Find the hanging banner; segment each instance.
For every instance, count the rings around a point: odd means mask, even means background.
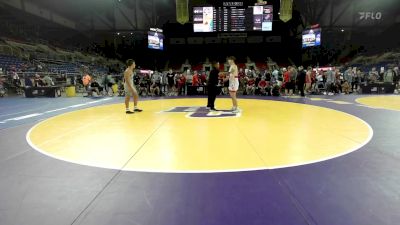
[[[189,10],[188,3],[189,5],[189,0],[176,0],[176,18],[178,23],[184,24],[189,22]]]
[[[280,18],[283,22],[287,22],[292,19],[292,18],[293,0],[281,0],[280,3]]]

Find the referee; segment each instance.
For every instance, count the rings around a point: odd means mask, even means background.
[[[218,81],[219,75],[219,62],[213,62],[212,65],[213,67],[210,73],[208,81],[208,99],[207,108],[208,108],[212,111],[217,111],[215,108],[215,103],[216,97],[218,93],[218,87],[217,87],[219,80]]]

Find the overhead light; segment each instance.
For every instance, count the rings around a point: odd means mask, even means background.
[[[341,29],[341,32],[344,32],[344,29]]]
[[[130,34],[133,35],[132,31]]]
[[[120,35],[119,31],[117,34],[118,35]]]

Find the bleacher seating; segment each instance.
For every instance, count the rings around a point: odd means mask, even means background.
[[[77,64],[66,62],[60,62],[56,64],[54,63],[50,63],[46,64],[49,71],[57,73],[79,73],[79,66],[75,65]]]
[[[12,56],[0,55],[0,68],[2,68],[4,72],[5,71],[10,70],[12,66],[13,67],[16,69],[20,69],[24,61],[16,57]]]

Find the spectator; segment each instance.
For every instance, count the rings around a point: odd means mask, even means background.
[[[260,94],[265,96],[266,94],[267,96],[268,91],[267,89],[268,83],[263,77],[258,84],[258,89]]]
[[[309,94],[311,93],[312,77],[312,67],[308,67],[307,70],[305,80],[305,91],[308,95]]]
[[[346,80],[345,79],[342,85],[342,93],[349,94],[351,90],[351,88],[349,82]]]
[[[96,97],[101,95],[100,94],[103,90],[103,89],[100,85],[95,79],[91,79],[91,83],[89,85],[88,92],[88,96],[92,96]],[[94,95],[95,92],[98,95]]]
[[[240,68],[239,71],[238,75],[239,77],[239,86],[238,93],[244,93],[245,91],[246,83],[245,81],[247,77],[246,76],[245,71],[244,73],[243,68]]]
[[[274,76],[271,76],[270,84],[271,86],[277,83],[278,79],[277,81]]]
[[[150,89],[151,96],[159,96],[160,94],[160,86],[158,82],[157,84],[157,81],[153,79],[151,84]]]
[[[238,72],[239,79],[243,79],[246,75],[243,70],[243,68],[240,68],[239,70],[239,74]]]
[[[167,90],[168,85],[167,74],[165,73],[161,73],[159,72],[161,87],[160,87],[162,95],[163,94],[167,94],[168,91]]]
[[[335,89],[336,93],[342,93],[342,83],[343,77],[338,68],[337,70],[336,68],[335,73],[335,80],[336,78]]]
[[[361,70],[357,69],[359,70],[355,70],[355,72],[353,69],[353,73],[351,74],[353,74],[352,91],[355,92],[358,90],[359,84],[361,81]]]
[[[182,95],[186,94],[184,92],[185,85],[186,83],[186,79],[184,75],[184,74],[180,74],[179,77],[177,84],[178,91],[178,95]]]
[[[299,68],[299,72],[297,78],[297,83],[298,91],[299,91],[301,96],[303,97],[305,96],[304,91],[304,87],[306,80],[306,71],[305,71],[303,66],[300,66]]]
[[[47,75],[43,78],[44,86],[50,87],[48,86],[54,86],[54,83],[52,79],[49,75]]]
[[[154,72],[151,76],[152,83],[153,82],[157,84],[161,85],[162,76],[158,71],[154,71]]]
[[[12,76],[13,81],[13,85],[15,86],[17,94],[22,94],[22,92],[21,81],[17,72],[15,71],[13,71]],[[0,71],[0,75],[2,72],[3,71]]]
[[[290,79],[291,85],[290,85],[292,89],[292,93],[295,93],[296,85],[296,83],[298,72],[295,67],[291,67],[290,72],[289,70],[290,75]]]
[[[349,67],[344,73],[344,81],[348,83],[348,85],[353,85],[353,72],[351,67]],[[351,91],[352,93],[352,90]]]
[[[316,70],[315,70],[311,68],[311,85],[310,92],[312,93],[315,89],[316,84],[317,80],[316,75],[317,77],[317,73]]]
[[[285,89],[285,95],[291,95],[293,94],[292,90],[293,92],[293,88],[292,86],[290,74],[289,70],[291,69],[290,65],[288,68],[289,69],[283,68],[283,85]]]
[[[148,89],[150,81],[150,78],[148,74],[144,74],[144,75],[140,81],[139,84],[139,95],[144,96],[148,96]]]
[[[200,81],[201,85],[206,85],[207,83],[207,77],[205,72],[204,72],[200,75],[199,79],[200,77]]]
[[[258,85],[262,78],[264,78],[265,81],[265,77],[260,74],[258,74],[255,80],[255,88],[256,86],[255,91],[255,95],[259,95],[260,94],[259,91]]]
[[[247,78],[247,80],[246,91],[247,95],[254,95],[255,91],[255,80],[253,76],[251,76]]]
[[[28,77],[26,78],[25,79],[25,87],[30,87],[34,86],[33,83],[35,82],[32,81],[32,77]]]
[[[134,82],[135,86],[139,86],[141,79],[139,75],[140,74],[135,73],[132,79],[133,79],[133,84]]]
[[[393,71],[394,71],[393,84],[394,82],[395,88],[396,89],[397,89],[399,85],[400,77],[399,68],[397,67],[395,67]]]
[[[190,70],[187,70],[186,73],[186,78],[185,76],[187,84],[190,85],[192,84],[193,75],[191,74]]]
[[[88,86],[90,83],[92,78],[91,77],[88,73],[85,73],[83,77],[82,78],[82,82],[84,87],[87,88],[88,88]]]
[[[326,72],[326,87],[325,85],[326,90],[328,93],[328,95],[334,95],[334,86],[336,82],[336,77],[333,71],[332,72],[332,68],[328,68],[330,69]]]
[[[16,86],[20,86],[20,79],[18,73],[14,70],[12,73],[13,84]]]
[[[391,84],[393,83],[394,73],[392,69],[390,68],[385,72],[384,77],[384,81],[385,83],[389,83]]]
[[[379,72],[378,81],[383,81],[385,72],[385,68],[383,67],[382,66]]]
[[[108,94],[109,91],[112,91],[109,93],[113,93],[112,88],[112,87],[115,83],[115,81],[111,75],[109,74],[105,74],[107,75],[104,75],[103,79],[102,84],[105,88],[105,90]],[[112,96],[112,94],[109,95]]]
[[[174,72],[173,74],[171,70],[168,74],[167,72],[167,76],[168,90],[168,96],[172,96],[175,91],[175,77]]]
[[[378,71],[376,71],[376,67],[373,67],[371,71],[370,70],[368,80],[370,83],[374,83],[378,81],[379,77]]]
[[[267,82],[271,82],[272,77],[270,71],[268,70],[266,70],[264,74],[264,78]]]
[[[278,80],[277,83],[272,86],[271,93],[272,96],[280,96],[281,88],[281,86],[282,82]]]
[[[276,68],[272,73],[272,75],[276,81],[277,80],[279,79],[279,72]]]
[[[161,95],[162,80],[162,76],[161,75],[158,71],[154,71],[154,72],[151,77],[151,82],[153,86],[153,88],[157,89],[158,88],[158,93],[159,91],[158,95]],[[156,85],[157,87],[155,87]]]
[[[223,81],[226,79],[226,74],[224,73],[220,73],[219,76],[219,82],[218,86],[222,87],[221,88],[221,94],[225,94],[229,92],[228,91],[227,88],[228,90],[229,81],[227,82]],[[247,78],[248,77],[244,78],[247,79]]]
[[[7,95],[7,89],[5,83],[6,83],[6,79],[5,77],[1,75],[0,78],[0,97],[3,97]]]
[[[35,87],[39,87],[44,86],[44,83],[42,79],[39,74],[35,74],[34,79],[34,85]]]
[[[200,78],[197,71],[194,71],[194,74],[192,78],[192,86],[199,86],[200,84]]]

